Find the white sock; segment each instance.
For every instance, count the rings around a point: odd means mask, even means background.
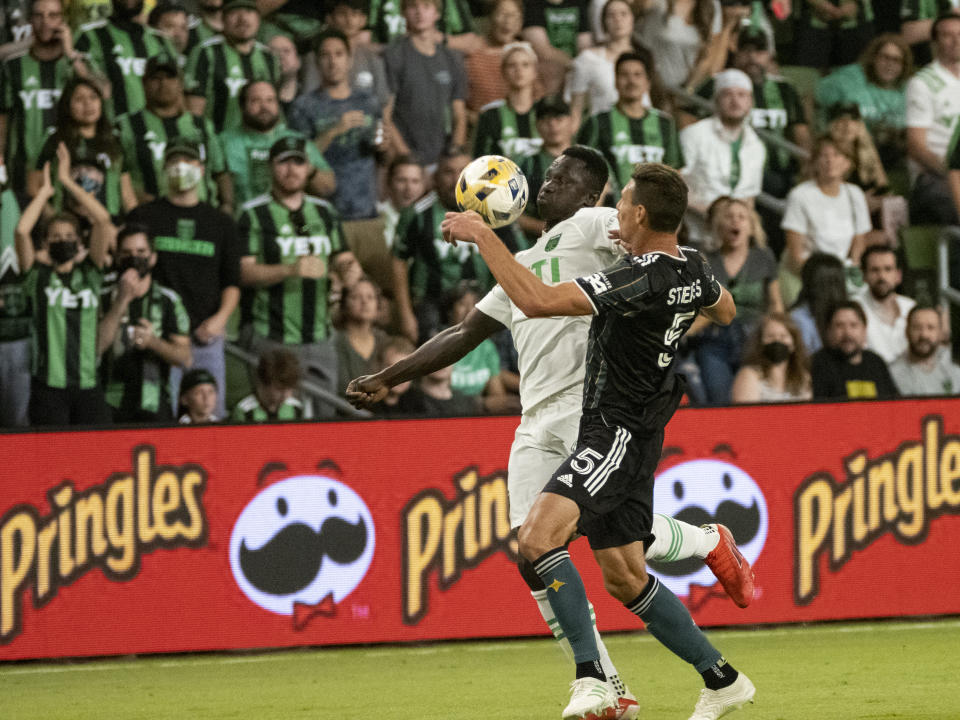
[[[573,662],[573,652],[555,616],[547,598],[547,591],[545,590],[531,591],[543,618],[569,661]],[[595,611],[591,602],[589,605],[597,647],[600,655],[600,663],[608,681],[612,685],[618,696],[623,696],[629,692],[621,680],[596,626]]]
[[[705,558],[716,546],[719,541],[719,535],[713,528],[697,527],[662,514],[654,513],[652,530],[656,540],[646,549],[646,559],[662,562],[672,562],[692,557]]]

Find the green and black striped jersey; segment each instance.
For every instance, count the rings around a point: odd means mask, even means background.
[[[198,16],[190,15],[188,19],[188,40],[185,52],[188,55],[196,47],[205,41],[219,33]]]
[[[619,197],[620,192],[630,180],[634,166],[638,163],[664,163],[676,169],[683,168],[684,159],[675,122],[671,116],[650,107],[642,118],[629,118],[615,107],[608,111],[588,118],[582,125],[577,136],[577,142],[596,148],[603,154],[612,170],[615,196]]]
[[[143,412],[158,413],[170,407],[169,380],[169,364],[153,352],[140,350],[131,346],[128,329],[136,326],[142,318],[151,323],[157,336],[167,341],[177,335],[188,337],[190,332],[190,321],[182,301],[174,291],[153,282],[144,296],[131,302],[113,344],[104,357],[101,368],[108,403],[119,410],[121,419],[133,419]],[[103,312],[107,312],[115,297],[115,292],[103,296]]]
[[[293,211],[266,194],[245,203],[239,221],[241,246],[247,246],[244,255],[255,257],[258,264],[273,265],[292,265],[301,257],[311,255],[320,257],[329,269],[331,256],[345,247],[339,215],[333,205],[319,198],[305,196],[301,207]],[[259,335],[284,344],[293,345],[314,343],[327,339],[330,329],[328,298],[328,276],[318,279],[292,277],[269,287],[256,289],[253,304],[254,331]]]
[[[89,389],[97,386],[97,355],[96,351],[97,329],[103,273],[90,259],[77,263],[69,273],[59,275],[50,264],[37,263],[25,274],[23,288],[31,307],[34,325],[33,332],[33,378],[53,388],[72,388]]]
[[[776,76],[765,76],[763,83],[753,83],[754,104],[751,114],[750,122],[753,128],[766,130],[786,139],[787,131],[795,125],[802,125],[807,123],[799,94],[787,80]],[[798,170],[790,152],[766,141],[768,167],[777,171]],[[697,95],[709,99],[713,98],[714,88],[714,81],[711,77],[696,90]],[[706,112],[698,112],[699,117],[707,117]]]
[[[115,22],[111,20],[102,20],[82,26],[75,43],[76,50],[89,56],[94,68],[105,75],[111,84],[111,100],[105,104],[112,110],[111,118],[142,109],[146,105],[142,79],[147,59],[153,56],[164,54],[174,59],[179,55],[167,37],[150,27],[132,22]]]
[[[375,43],[386,44],[404,35],[406,31],[406,23],[402,10],[402,0],[371,0],[368,27],[371,31],[372,39]],[[468,0],[444,0],[441,17],[437,24],[440,31],[446,35],[454,35],[477,31]]]
[[[214,176],[227,170],[222,145],[209,120],[186,111],[175,117],[163,118],[145,108],[140,111],[120,117],[117,122],[117,133],[124,152],[124,171],[129,173],[134,188],[138,194],[145,193],[155,198],[166,194],[166,180],[163,173],[163,156],[168,140],[178,137],[188,138],[198,143],[205,166],[205,179],[198,189],[198,199],[217,206],[217,187]]]
[[[189,94],[206,97],[205,115],[212,121],[216,132],[240,127],[242,123],[242,111],[239,105],[238,94],[243,85],[252,81],[267,81],[277,86],[280,76],[279,61],[267,45],[257,42],[249,53],[241,54],[229,44],[222,35],[217,35],[203,42],[191,51],[186,68],[185,90]]]
[[[92,192],[114,218],[121,217],[124,213],[121,190],[121,176],[123,172],[123,159],[122,154],[117,157],[112,157],[104,152],[97,152],[86,139],[81,138],[73,143],[67,143],[73,162],[72,169],[76,170],[80,165],[93,165],[97,171],[95,179],[91,173],[90,180],[93,184],[89,184],[81,180],[81,184],[88,192]],[[51,177],[56,178],[58,173],[57,146],[62,140],[57,133],[48,136],[37,157],[35,169],[42,170],[44,164],[49,162]],[[55,190],[51,203],[58,211],[64,209],[64,191],[60,183],[55,183]]]
[[[410,207],[403,210],[398,221],[392,251],[396,257],[407,262],[410,294],[415,305],[427,298],[437,301],[456,286],[461,280],[471,279],[478,281],[485,293],[497,283],[473,243],[458,243],[455,247],[443,240],[440,225],[447,211],[434,192],[430,192]],[[526,240],[514,223],[494,231],[513,254],[528,247]]]
[[[26,49],[20,54],[7,59],[0,70],[0,114],[7,115],[7,128],[6,147],[4,158],[10,184],[17,192],[25,192],[27,174],[35,167],[38,154],[47,136],[54,131],[56,119],[56,108],[62,89],[72,74],[70,63],[62,56],[55,60],[39,61]]]
[[[498,154],[506,156],[518,164],[525,158],[536,155],[543,143],[536,129],[536,111],[532,109],[525,113],[518,113],[501,98],[487,105],[481,111],[478,120],[474,145],[474,157],[491,154]]]
[[[32,325],[30,310],[24,290],[15,247],[14,233],[21,215],[20,207],[17,196],[10,188],[0,191],[0,342],[20,340],[30,337]]]
[[[285,400],[274,414],[268,413],[262,406],[256,394],[250,394],[239,402],[234,408],[231,418],[234,422],[257,423],[279,421],[302,420],[309,418],[302,403],[297,399],[292,397]]]

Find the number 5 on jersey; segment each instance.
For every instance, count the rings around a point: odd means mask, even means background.
[[[672,324],[665,333],[664,338],[664,345],[671,349],[673,352],[667,353],[660,353],[658,360],[658,365],[662,368],[668,368],[673,359],[673,354],[676,350],[680,339],[686,329],[683,324],[688,320],[690,320],[696,315],[696,311],[687,311],[689,312],[678,313],[674,315]]]

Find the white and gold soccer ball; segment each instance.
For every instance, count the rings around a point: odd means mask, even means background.
[[[456,189],[456,202],[461,211],[476,211],[491,228],[500,228],[513,222],[523,213],[528,197],[528,186],[525,176],[516,163],[506,157],[497,155],[486,155],[475,159],[466,166],[458,178]]]

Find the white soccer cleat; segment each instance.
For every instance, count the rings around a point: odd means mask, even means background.
[[[688,720],[715,720],[739,708],[748,703],[753,703],[756,688],[746,675],[740,672],[736,681],[729,686],[719,690],[703,689],[694,711]]]
[[[605,681],[589,677],[575,679],[571,684],[572,698],[562,714],[563,720],[615,720],[618,707],[618,698],[611,685]]]
[[[618,706],[615,715],[615,720],[635,720],[639,714],[639,705],[634,695],[627,690],[624,695],[619,696],[617,699]]]

